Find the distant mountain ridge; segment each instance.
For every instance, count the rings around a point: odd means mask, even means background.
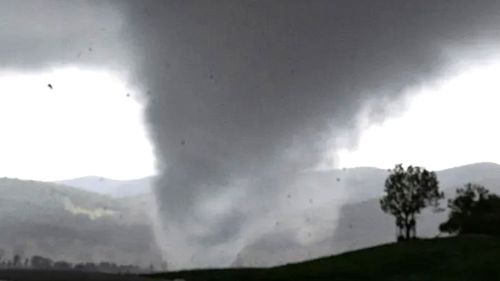
[[[117,180],[96,176],[87,176],[78,178],[59,181],[55,182],[65,185],[77,188],[83,190],[110,196],[116,198],[128,197],[151,193],[154,178],[153,176],[130,180]]]

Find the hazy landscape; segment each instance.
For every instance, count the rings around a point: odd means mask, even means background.
[[[120,264],[132,264],[147,268],[151,265],[158,267],[162,264],[162,257],[154,236],[148,213],[151,197],[146,194],[134,196],[133,200],[112,198],[111,196],[86,191],[72,187],[58,184],[2,178],[0,182],[0,227],[2,233],[0,237],[1,261],[12,260],[15,255],[19,255],[22,261],[33,256],[38,255],[50,258],[54,261],[66,261],[74,263],[89,262],[98,263],[104,261]]]
[[[138,280],[198,281],[261,280],[386,280],[500,280],[500,130],[496,130],[500,116],[500,0],[443,0],[431,1],[371,0],[139,0],[0,0],[0,281],[33,280],[45,281]]]
[[[149,189],[150,179],[117,182],[99,177],[90,177],[55,183],[49,183],[0,178],[0,226],[2,230],[0,245],[3,261],[9,260],[15,255],[19,255],[24,259],[37,254],[55,260],[63,260],[74,263],[107,261],[119,264],[134,264],[148,269],[151,265],[158,271],[164,262],[155,238],[149,212],[153,198]],[[313,203],[307,211],[285,217],[273,228],[239,250],[229,267],[268,267],[341,253],[395,241],[394,219],[380,211],[379,199],[382,195],[384,181],[388,174],[386,170],[371,168],[354,168],[327,171],[307,172],[301,180],[309,183],[310,188],[330,189],[334,186],[345,189],[344,200],[337,217],[326,215],[337,203],[336,198],[330,198],[330,202],[319,206]],[[467,182],[474,182],[486,186],[493,192],[500,192],[500,166],[492,163],[478,163],[437,172],[441,187],[449,198],[455,189]],[[438,226],[447,218],[447,212],[437,213],[426,211],[418,219],[418,236],[431,238],[439,235]],[[121,187],[135,195],[115,197]],[[305,222],[306,228],[297,229],[292,226],[297,221]],[[303,231],[310,233],[308,239],[300,239]],[[99,190],[98,194],[89,190]]]

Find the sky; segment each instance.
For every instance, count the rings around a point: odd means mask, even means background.
[[[436,169],[482,161],[500,161],[495,151],[498,135],[495,131],[498,84],[494,74],[498,73],[500,36],[500,2],[491,0],[415,1],[384,0],[376,1],[228,1],[22,1],[0,0],[0,32],[4,43],[0,45],[2,129],[9,133],[0,143],[2,175],[51,180],[92,174],[123,179],[156,174],[155,195],[158,208],[157,221],[162,230],[159,240],[170,264],[176,268],[218,266],[230,263],[241,248],[261,235],[263,226],[285,213],[302,212],[305,204],[290,205],[285,199],[303,171],[317,169],[363,166],[387,168],[398,162],[417,164]],[[339,191],[328,196],[342,196]]]
[[[108,71],[73,67],[67,67],[29,73],[7,71],[0,73],[0,123],[2,130],[0,152],[0,171],[2,176],[49,181],[73,178],[92,175],[117,179],[131,179],[150,176],[155,173],[155,160],[151,143],[147,135],[143,115],[143,105],[133,96],[137,94],[121,80],[118,75]]]
[[[120,78],[123,74],[102,70],[89,69],[68,66],[39,73],[6,72],[0,73],[0,122],[4,132],[1,149],[0,169],[4,176],[51,181],[93,175],[117,179],[131,179],[155,175],[155,157],[144,119],[144,105],[138,93]],[[500,133],[492,128],[492,120],[500,120],[500,112],[496,107],[500,102],[500,81],[496,78],[500,70],[500,58],[493,57],[484,62],[464,66],[453,75],[430,85],[413,87],[403,90],[410,97],[401,102],[405,104],[403,110],[379,124],[365,126],[360,135],[357,146],[350,148],[338,148],[326,153],[320,169],[372,166],[384,169],[390,168],[396,163],[420,165],[433,170],[439,170],[477,162],[500,162],[496,147],[500,140]],[[358,122],[369,124],[369,117],[361,115]],[[49,82],[53,88],[48,87]]]
[[[405,108],[401,112],[379,124],[367,126],[362,132],[355,149],[343,148],[330,151],[330,162],[335,164],[328,167],[328,156],[323,168],[361,167],[368,166],[383,168],[391,168],[397,163],[409,164],[422,166],[432,170],[440,170],[478,162],[489,162],[500,163],[500,151],[498,147],[500,140],[500,132],[495,130],[496,120],[500,120],[500,112],[498,108],[500,101],[500,81],[497,76],[500,71],[500,61],[498,57],[493,56],[486,61],[466,66],[450,77],[435,82],[429,85],[413,87],[406,90],[408,97],[405,101]],[[361,117],[360,122],[368,122]]]

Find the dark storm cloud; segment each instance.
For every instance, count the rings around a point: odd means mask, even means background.
[[[126,14],[130,36],[137,55],[136,82],[150,93],[147,115],[160,163],[161,176],[156,189],[165,228],[173,227],[187,230],[181,240],[188,244],[201,238],[189,232],[193,224],[210,228],[225,228],[209,219],[201,222],[195,218],[205,211],[198,206],[235,189],[244,189],[243,199],[233,199],[228,211],[236,206],[246,211],[246,223],[280,208],[277,198],[284,196],[297,173],[318,163],[326,149],[326,141],[334,134],[346,134],[356,139],[356,114],[369,102],[377,110],[371,113],[376,120],[383,120],[386,101],[398,98],[404,88],[435,79],[444,74],[451,62],[444,54],[448,48],[461,48],[480,44],[485,40],[496,41],[500,1],[384,1],[150,1],[133,3]]]
[[[98,1],[61,1],[51,0],[39,1],[29,0],[25,1],[7,0],[0,0],[0,33],[1,37],[0,52],[0,68],[5,69],[10,69],[18,71],[29,71],[57,66],[71,64],[84,64],[100,67],[119,68],[126,56],[126,50],[119,40],[120,28],[123,21],[115,7],[108,2]]]

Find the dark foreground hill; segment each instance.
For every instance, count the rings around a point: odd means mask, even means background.
[[[500,267],[497,263],[500,259],[500,238],[481,236],[464,236],[460,237],[422,240],[401,243],[389,244],[305,262],[266,269],[195,270],[191,271],[175,272],[152,275],[156,277],[166,279],[182,278],[188,281],[243,280],[369,280],[377,281],[384,280],[388,281],[411,280],[447,280],[451,281],[470,280],[500,280]]]

